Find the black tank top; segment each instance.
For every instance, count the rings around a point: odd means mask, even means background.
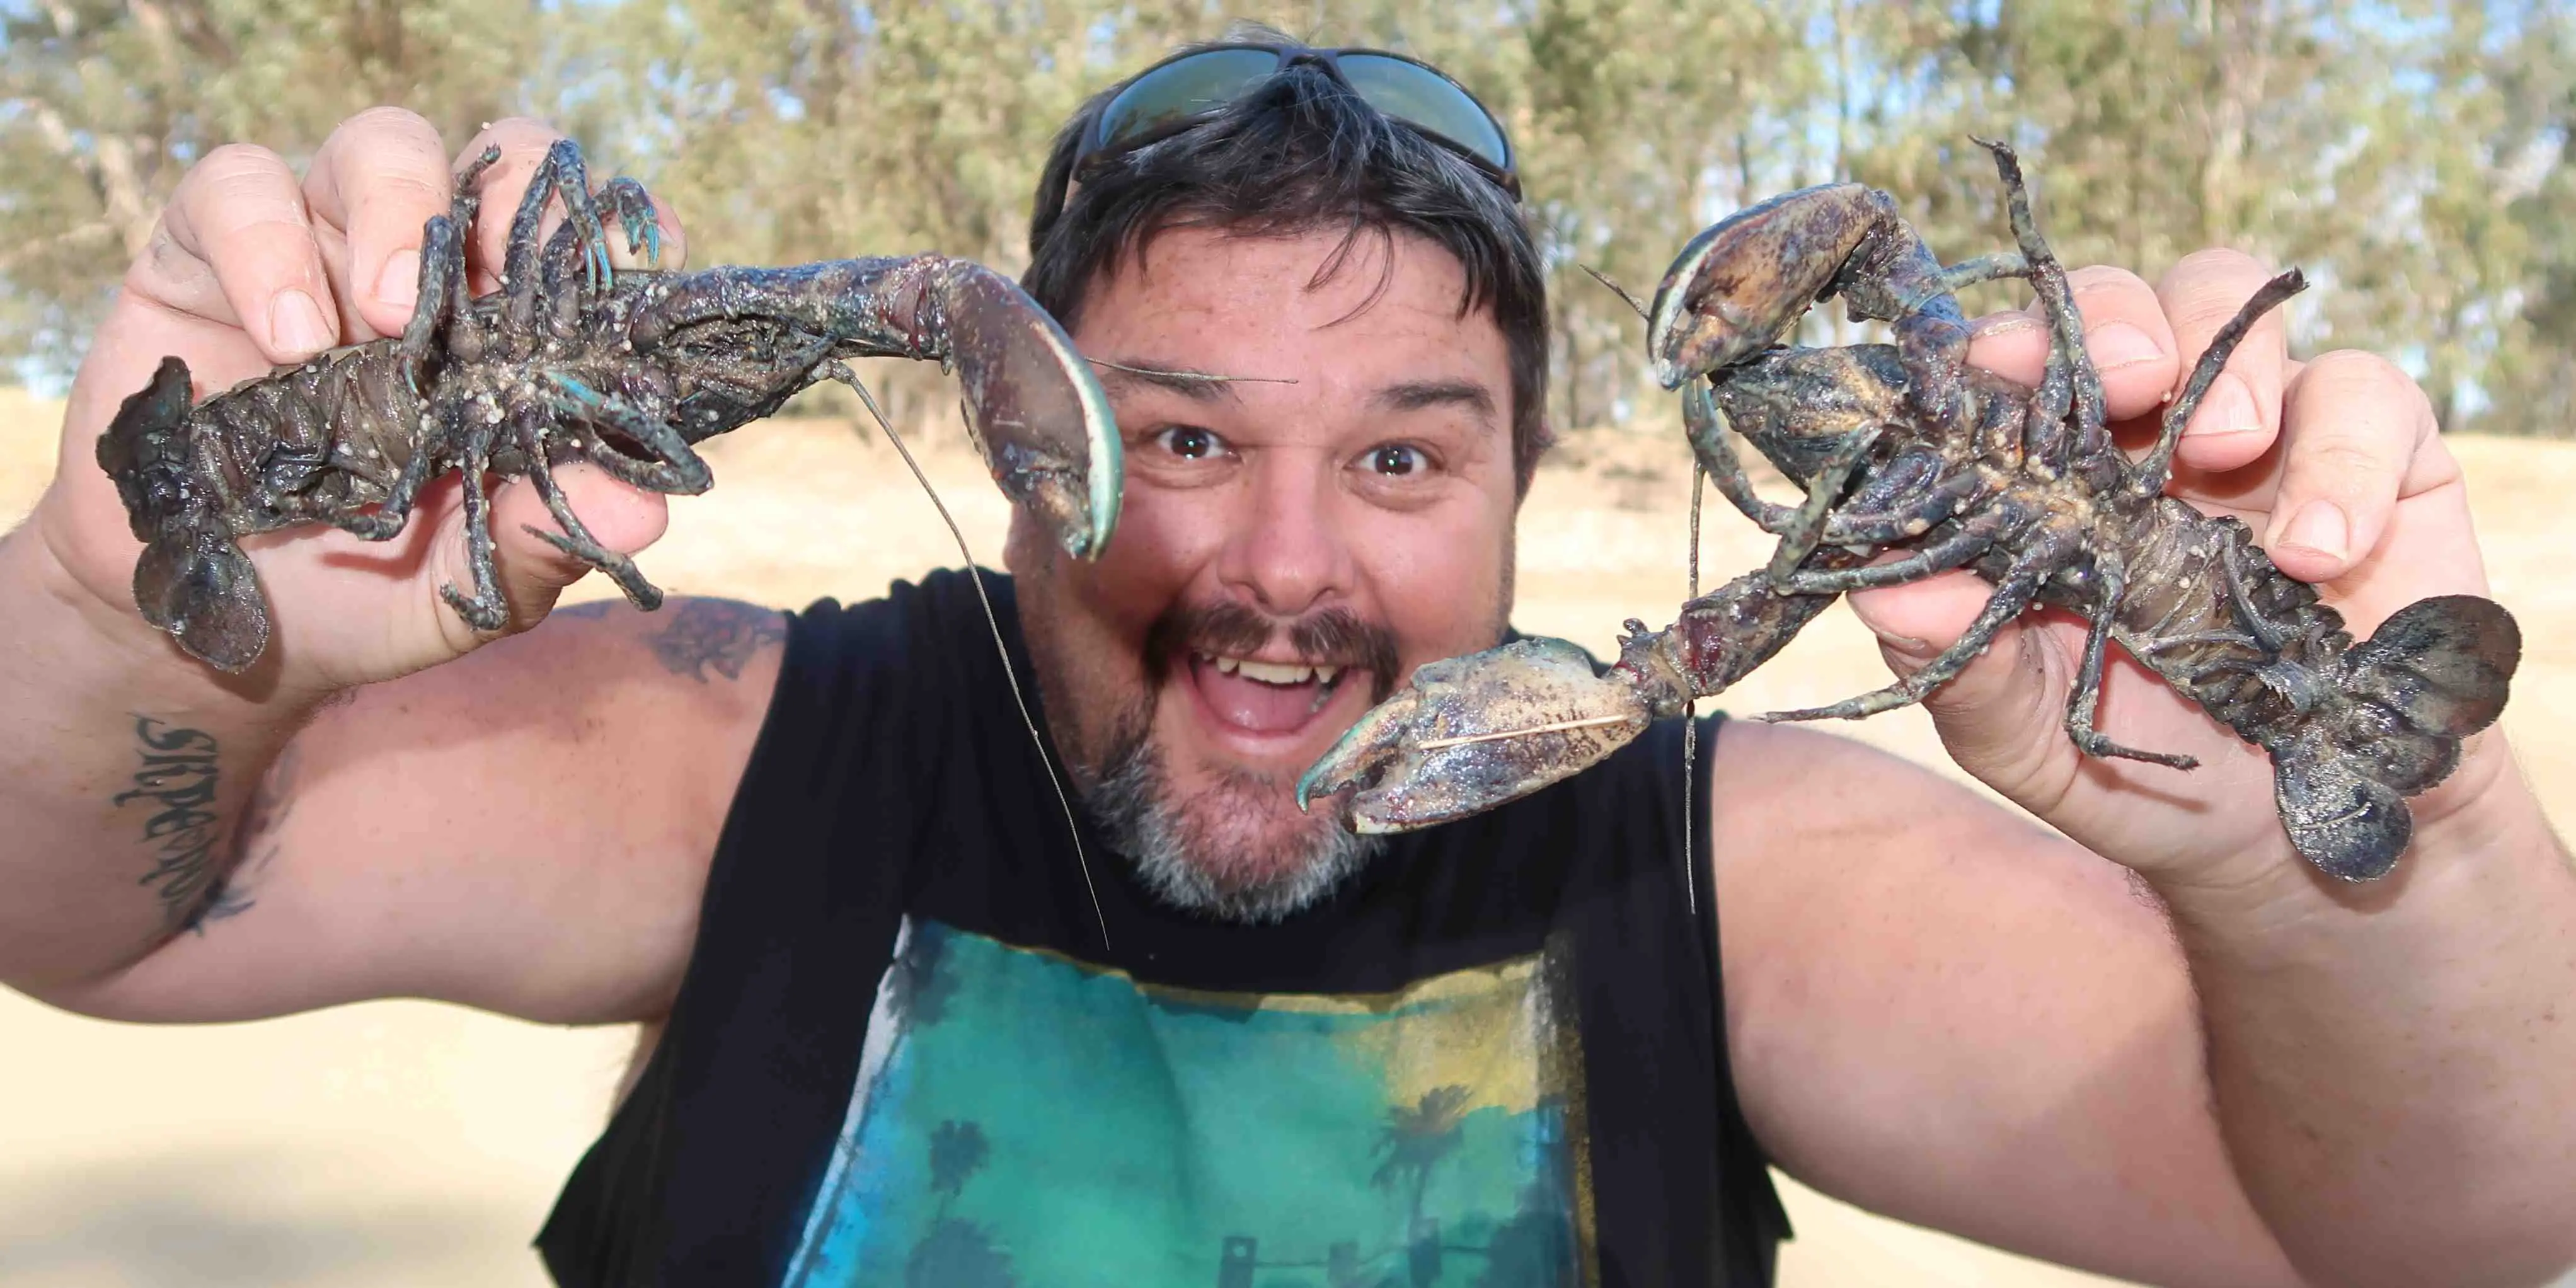
[[[770,709],[715,853],[693,957],[665,1033],[630,1094],[570,1179],[537,1244],[563,1285],[1052,1286],[1768,1285],[1786,1221],[1732,1091],[1709,884],[1682,885],[1683,808],[1707,817],[1705,774],[1685,801],[1678,721],[1660,724],[1596,769],[1481,817],[1403,837],[1324,902],[1274,925],[1223,924],[1161,905],[1085,827],[1107,948],[1039,749],[1031,745],[967,576],[947,571],[848,609],[825,600],[796,617]],[[1024,692],[1036,702],[1008,579],[986,574]]]

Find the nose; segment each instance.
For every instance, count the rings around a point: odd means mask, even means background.
[[[1291,619],[1349,597],[1355,589],[1356,561],[1333,511],[1337,500],[1328,463],[1317,454],[1264,452],[1249,471],[1247,495],[1231,517],[1231,528],[1216,570],[1225,587],[1272,616]]]

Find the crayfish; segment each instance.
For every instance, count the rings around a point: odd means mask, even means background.
[[[2354,882],[2386,874],[2412,837],[2407,798],[2440,783],[2458,764],[2461,741],[2498,718],[2521,650],[2514,619],[2489,599],[2450,595],[2409,604],[2358,645],[2311,587],[2280,572],[2236,518],[2207,516],[2164,494],[2181,429],[2254,321],[2305,286],[2295,269],[2265,284],[2214,339],[2163,416],[2157,441],[2135,462],[2113,442],[2065,273],[2036,229],[2015,153],[1991,142],[2019,251],[1943,267],[1886,194],[1851,183],[1801,190],[1740,211],[1687,245],[1647,309],[1649,351],[1661,384],[1681,391],[1689,443],[1722,495],[1780,542],[1769,564],[1685,605],[1675,625],[1656,632],[1631,619],[1618,663],[1601,676],[1575,645],[1540,638],[1422,667],[1405,690],[1370,712],[1300,780],[1299,801],[1353,787],[1351,822],[1360,831],[1401,831],[1479,812],[1588,768],[1644,729],[1749,675],[1844,591],[1910,582],[1965,566],[1995,587],[1963,638],[1903,681],[1843,702],[1761,719],[1855,718],[1913,703],[1963,670],[2007,624],[2038,604],[2068,609],[2090,623],[2063,724],[2083,752],[2191,770],[2192,758],[2118,745],[2095,724],[2108,644],[2114,643],[2274,760],[2276,806],[2296,850],[2325,873]],[[2003,277],[2030,281],[2052,338],[2043,380],[2030,389],[1965,365],[1969,333],[1953,291]],[[1806,349],[1778,343],[1811,305],[1841,295],[1855,319],[1889,323],[1894,343]],[[1794,507],[1762,500],[1732,448],[1729,432],[1740,434],[1806,493]]]
[[[461,474],[472,590],[443,585],[442,597],[468,625],[488,633],[505,625],[490,532],[488,477],[529,477],[561,532],[529,530],[610,577],[638,608],[657,608],[662,596],[626,556],[602,547],[567,503],[554,469],[582,460],[631,485],[663,493],[702,493],[713,476],[692,445],[773,413],[792,395],[822,380],[841,381],[869,400],[846,360],[860,356],[935,360],[961,377],[966,423],[999,485],[1077,557],[1093,557],[1111,537],[1121,489],[1119,442],[1104,392],[1059,326],[1014,283],[979,264],[933,255],[680,272],[615,268],[605,217],[614,219],[630,253],[658,264],[659,230],[650,196],[629,178],[590,190],[581,149],[564,139],[546,153],[513,217],[495,293],[468,298],[466,245],[497,148],[485,151],[458,175],[450,211],[426,221],[416,308],[403,335],[350,346],[245,383],[196,406],[186,363],[165,357],[149,385],[126,401],[97,445],[97,462],[116,482],[142,550],[133,583],[138,608],[188,653],[229,673],[249,668],[267,648],[270,612],[241,535],[323,523],[376,542],[402,533],[423,486],[452,470]],[[542,217],[559,198],[563,221],[541,240]]]

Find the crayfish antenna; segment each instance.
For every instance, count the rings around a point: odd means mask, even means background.
[[[1603,273],[1589,265],[1579,265],[1583,271],[1596,281],[1616,294],[1634,310],[1642,320],[1651,320],[1651,313],[1646,303],[1627,289]]]
[[[1005,678],[1040,761],[1058,797],[1102,941],[1104,953],[1110,951],[1110,937],[1069,795],[1055,768],[1018,680],[996,612],[962,531],[902,439],[867,388],[847,365],[835,360],[826,365],[825,374],[852,389],[909,468],[950,531],[987,620]]]

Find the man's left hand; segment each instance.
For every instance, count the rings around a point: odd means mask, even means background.
[[[2303,363],[2288,357],[2283,314],[2295,299],[2254,326],[2193,416],[2180,442],[2171,493],[2204,511],[2242,518],[2283,572],[2316,584],[2358,640],[2403,606],[2431,595],[2487,593],[2459,467],[2442,442],[2428,398],[2394,363],[2362,351],[2337,351]],[[2270,760],[2116,649],[2105,679],[2100,726],[2115,741],[2145,750],[2195,755],[2202,767],[2192,772],[2084,756],[2064,733],[2064,709],[2086,635],[2082,620],[2051,609],[2005,629],[1989,652],[1925,701],[1951,754],[1970,773],[2103,855],[2161,881],[2238,884],[2297,863],[2274,810]],[[2271,274],[2246,254],[2208,250],[2183,259],[2155,287],[2123,269],[2087,268],[2070,277],[2116,435],[2134,450],[2153,439],[2164,412],[2213,336]],[[1898,673],[1909,673],[1960,636],[1993,587],[1963,572],[1852,596]],[[1970,361],[2010,379],[2036,384],[2046,357],[2049,332],[2035,310],[1980,318]],[[2510,773],[2501,739],[2491,732],[2471,739],[2462,766],[2444,784],[2410,801],[2421,825],[2469,808]]]

